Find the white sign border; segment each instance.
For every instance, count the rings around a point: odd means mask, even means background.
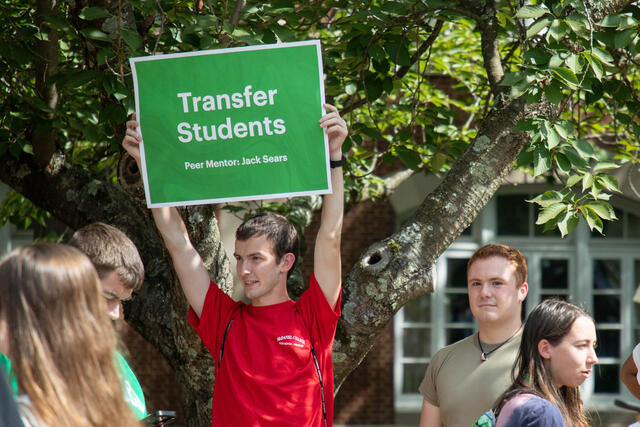
[[[285,48],[298,46],[315,45],[318,59],[318,73],[321,103],[320,108],[321,116],[326,113],[324,108],[325,100],[325,95],[323,73],[323,66],[320,40],[312,40],[260,45],[208,50],[137,57],[129,58],[134,88],[134,93],[136,116],[136,120],[140,122],[138,79],[135,64],[141,62],[186,57],[246,51]],[[328,189],[288,193],[262,194],[258,195],[181,201],[176,202],[152,203],[149,190],[145,153],[143,140],[140,142],[141,170],[147,207],[152,208],[179,206],[187,206],[258,200],[297,197],[301,196],[329,194],[333,193],[329,163],[330,156],[327,133],[323,131],[326,163],[326,177],[328,185]],[[140,125],[137,132],[142,138],[142,130]]]

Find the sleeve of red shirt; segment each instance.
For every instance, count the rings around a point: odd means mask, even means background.
[[[330,306],[316,279],[315,274],[311,274],[309,288],[303,292],[297,303],[297,307],[307,326],[316,345],[322,348],[332,343],[335,336],[337,322],[341,314],[341,292],[335,306],[335,310]]]
[[[236,307],[243,304],[240,302],[236,302],[217,287],[215,283],[211,281],[208,289],[200,318],[198,317],[193,309],[189,306],[189,323],[196,332],[216,361],[218,357],[222,337],[229,321]]]

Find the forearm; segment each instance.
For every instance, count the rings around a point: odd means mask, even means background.
[[[335,309],[335,305],[340,295],[341,283],[341,264],[340,247],[343,217],[344,199],[342,168],[332,168],[331,173],[333,193],[324,196],[321,222],[316,239],[314,257],[314,269],[316,278],[330,306]]]
[[[185,224],[176,208],[155,208],[151,210],[157,227],[173,262],[174,267],[184,293],[190,305],[200,318],[210,280],[209,275],[199,254],[191,243]]]
[[[334,241],[339,245],[342,229],[344,210],[344,183],[342,167],[331,168],[331,180],[333,192],[324,196],[323,201],[323,206],[321,214],[321,221],[318,236],[325,239]]]

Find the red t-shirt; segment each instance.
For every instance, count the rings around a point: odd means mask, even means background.
[[[207,293],[200,320],[190,307],[189,321],[215,359],[216,379],[214,388],[212,410],[212,426],[324,426],[319,379],[310,349],[311,340],[322,372],[328,427],[333,425],[333,394],[334,388],[332,358],[332,346],[340,311],[340,297],[334,311],[329,305],[313,274],[309,286],[297,302],[289,301],[269,306],[257,307],[234,301],[224,293],[212,282]],[[233,321],[226,338],[222,362],[218,370],[218,360],[224,332],[231,317]]]

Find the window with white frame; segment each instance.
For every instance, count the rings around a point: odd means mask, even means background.
[[[638,204],[625,199],[613,199],[619,221],[604,225],[605,239],[598,233],[592,233],[583,223],[569,236],[562,239],[557,231],[543,232],[542,227],[535,225],[535,206],[525,201],[534,195],[517,188],[502,190],[491,200],[475,221],[470,232],[460,237],[439,259],[436,266],[436,290],[431,294],[412,301],[399,311],[394,320],[395,342],[394,375],[396,408],[400,410],[420,410],[422,399],[417,390],[432,355],[442,347],[467,336],[478,329],[469,308],[466,287],[466,263],[475,250],[486,243],[499,242],[518,248],[527,257],[529,293],[523,309],[523,316],[542,300],[551,297],[558,297],[581,305],[591,313],[596,321],[599,342],[598,349],[599,362],[593,376],[583,385],[583,398],[587,407],[602,408],[612,407],[614,398],[631,396],[619,380],[619,369],[635,344],[640,341],[640,305],[630,302],[640,281],[640,217],[634,213],[640,211]]]

